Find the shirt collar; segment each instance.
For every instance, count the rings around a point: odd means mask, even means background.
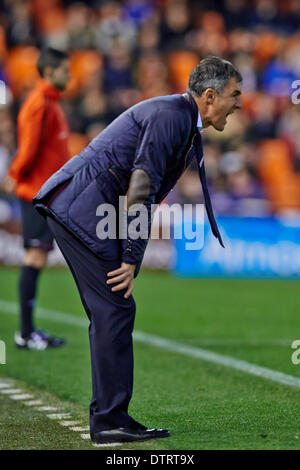
[[[199,131],[200,133],[203,129],[202,121],[200,113],[198,111],[198,113],[197,127]]]
[[[38,84],[38,86],[42,93],[48,97],[57,100],[60,98],[61,98],[62,92],[57,89],[49,83],[42,79],[39,79]]]

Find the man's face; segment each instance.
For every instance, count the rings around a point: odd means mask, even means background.
[[[51,82],[54,87],[61,91],[64,91],[67,85],[68,81],[70,77],[69,72],[69,60],[67,59],[62,61],[59,67],[52,69],[52,71]]]
[[[208,105],[208,118],[210,123],[216,130],[223,131],[227,121],[227,116],[232,113],[237,109],[241,109],[241,85],[237,82],[235,78],[231,78],[221,94],[219,94],[214,90],[210,89],[205,91],[207,95]]]

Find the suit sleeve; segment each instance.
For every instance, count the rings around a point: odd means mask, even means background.
[[[29,174],[37,158],[43,136],[44,128],[44,123],[46,111],[45,104],[40,102],[39,105],[27,110],[19,119],[18,126],[18,150],[9,170],[9,175],[18,182]]]
[[[132,170],[138,169],[142,169],[148,174],[150,181],[149,193],[143,204],[147,211],[148,221],[147,234],[147,238],[141,238],[133,239],[127,230],[127,237],[122,244],[122,259],[125,263],[140,265],[142,261],[148,241],[151,228],[151,205],[155,204],[156,195],[160,187],[165,174],[168,160],[175,154],[182,141],[184,132],[181,114],[172,110],[165,110],[163,111],[158,111],[147,120],[143,125],[141,129]],[[127,215],[127,229],[136,216],[128,214]]]

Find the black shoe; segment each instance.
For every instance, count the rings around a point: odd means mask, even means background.
[[[149,429],[141,425],[140,428],[126,428],[122,427],[110,430],[105,430],[94,433],[91,433],[91,440],[96,443],[102,444],[109,443],[130,442],[135,441],[142,441],[159,438],[169,437],[170,433],[168,430],[158,429]]]
[[[19,333],[15,333],[15,338],[14,336],[16,346],[19,348],[25,349],[44,350],[48,348],[56,348],[65,345],[65,340],[63,339],[49,336],[48,334],[42,331],[38,330],[39,331],[33,331],[28,337],[24,338]]]

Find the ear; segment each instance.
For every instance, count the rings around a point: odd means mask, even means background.
[[[214,89],[210,88],[207,88],[204,93],[207,104],[213,104],[215,100],[216,96],[216,91]]]

